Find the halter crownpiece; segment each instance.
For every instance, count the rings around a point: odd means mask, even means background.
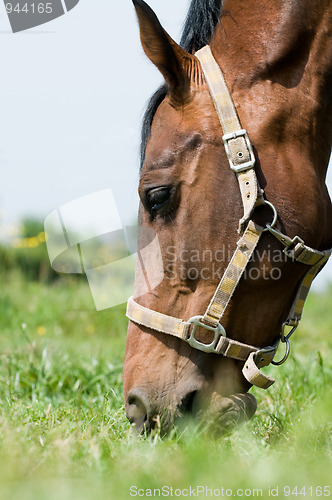
[[[250,384],[266,389],[276,381],[262,372],[260,368],[270,364],[279,365],[287,360],[290,349],[290,338],[297,327],[301,318],[304,304],[314,278],[330,257],[332,250],[318,251],[306,246],[302,239],[297,236],[292,239],[274,227],[277,220],[277,212],[273,205],[263,197],[263,191],[259,186],[254,168],[255,158],[247,131],[242,128],[231,96],[220,68],[213,56],[209,46],[205,46],[195,54],[201,64],[208,87],[224,133],[223,140],[228,161],[238,180],[244,211],[243,217],[240,219],[238,231],[242,236],[204,315],[193,317],[186,321],[154,311],[140,305],[131,296],[127,305],[127,316],[132,322],[150,329],[180,338],[194,348],[207,353],[213,353],[245,362],[242,372]],[[269,231],[284,247],[283,252],[292,260],[307,265],[308,269],[301,281],[287,319],[283,324],[280,337],[274,345],[263,348],[248,345],[227,337],[221,321],[227,307],[256,248],[264,231]],[[273,221],[264,228],[254,223],[251,218],[256,206],[267,205],[273,210]],[[195,338],[197,327],[202,327],[213,334],[213,339],[210,344],[202,343]],[[273,361],[281,339],[286,345],[286,353],[281,361]],[[288,326],[292,329],[286,336],[285,331]]]

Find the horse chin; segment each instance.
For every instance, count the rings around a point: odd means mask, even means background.
[[[216,392],[214,392],[202,400],[201,397],[197,398],[193,405],[192,414],[179,414],[175,419],[175,425],[180,429],[190,426],[190,421],[195,422],[198,426],[199,431],[206,435],[215,438],[221,437],[232,432],[240,425],[250,420],[257,410],[257,402],[255,398],[252,394],[244,393],[239,393],[232,395],[222,396]]]
[[[257,402],[255,398],[252,394],[242,393],[226,396],[222,396],[217,393],[212,393],[208,401],[203,405],[202,409],[198,411],[197,416],[200,421],[204,422],[204,425],[206,432],[215,436],[222,436],[234,430],[237,426],[250,420],[257,410]]]

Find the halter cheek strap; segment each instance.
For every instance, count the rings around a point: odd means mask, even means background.
[[[243,217],[240,219],[239,224],[238,232],[242,233],[252,214],[256,206],[264,201],[262,199],[263,193],[258,183],[254,168],[255,162],[255,158],[251,144],[246,130],[242,128],[237,113],[236,109],[229,91],[223,74],[218,64],[212,54],[209,46],[205,46],[194,54],[200,61],[204,74],[224,135],[222,137],[230,167],[236,175],[239,185],[244,211]]]
[[[252,147],[246,130],[242,129],[235,107],[220,68],[213,57],[209,46],[205,46],[195,54],[201,63],[208,86],[224,133],[223,140],[230,167],[234,171],[238,181],[244,209],[244,216],[240,219],[238,231],[243,235],[237,243],[237,247],[217,288],[204,315],[192,317],[187,321],[157,312],[142,306],[130,298],[127,305],[127,316],[133,322],[159,332],[177,337],[186,342],[192,347],[206,353],[213,353],[244,362],[242,374],[252,384],[265,390],[276,381],[262,372],[260,368],[272,364],[279,365],[286,361],[290,350],[290,337],[297,327],[301,318],[305,301],[314,278],[330,257],[332,249],[323,252],[315,250],[305,245],[302,239],[297,236],[292,239],[282,233],[274,227],[277,220],[277,213],[272,204],[263,198],[263,192],[258,183],[254,168],[255,160]],[[295,298],[287,319],[283,324],[280,337],[274,345],[263,348],[253,346],[228,338],[221,322],[226,309],[257,246],[264,231],[269,231],[284,247],[283,252],[292,260],[307,265],[308,269],[299,285]],[[273,221],[264,228],[260,227],[250,219],[255,208],[263,204],[269,205],[273,212]],[[195,336],[198,327],[209,330],[212,339],[210,344],[205,344],[197,340]],[[282,360],[277,362],[273,360],[280,341],[286,344],[286,353]],[[290,327],[291,331],[286,334],[286,327]]]

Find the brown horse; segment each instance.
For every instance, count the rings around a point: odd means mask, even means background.
[[[152,228],[158,235],[165,273],[160,285],[135,299],[142,306],[174,317],[188,319],[205,311],[236,246],[238,238],[237,227],[243,211],[238,182],[229,165],[222,139],[222,132],[201,65],[194,53],[208,43],[223,73],[243,127],[248,131],[255,153],[257,178],[267,200],[274,205],[278,213],[277,228],[290,237],[299,236],[311,247],[324,251],[332,246],[332,208],[325,181],[332,140],[332,0],[294,0],[290,2],[277,0],[193,0],[188,14],[181,46],[174,42],[164,30],[153,12],[143,0],[133,0],[138,18],[143,49],[162,74],[167,84],[153,98],[147,112],[143,131],[142,166],[139,188],[140,201],[139,226]],[[176,417],[189,413],[195,416],[207,412],[221,428],[231,415],[234,421],[251,417],[257,408],[255,398],[246,392],[252,387],[242,374],[243,361],[196,350],[181,339],[129,321],[123,381],[127,415],[139,431],[151,429],[160,415],[162,429],[168,429]],[[253,257],[232,298],[222,319],[222,325],[230,338],[257,347],[271,346],[280,336],[280,332],[306,270],[306,266],[289,258],[274,258],[282,252],[282,244],[269,232],[264,232]],[[263,226],[272,219],[268,206],[255,209],[253,220]],[[203,343],[205,333],[202,329],[200,336]]]

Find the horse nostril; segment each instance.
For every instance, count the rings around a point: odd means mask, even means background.
[[[136,429],[139,433],[149,429],[149,405],[147,395],[143,391],[132,389],[128,394],[128,400],[127,417],[130,421],[130,423],[134,424]]]
[[[181,403],[178,408],[181,414],[193,414],[194,412],[194,404],[197,393],[196,389],[195,391],[188,392],[182,400]]]

